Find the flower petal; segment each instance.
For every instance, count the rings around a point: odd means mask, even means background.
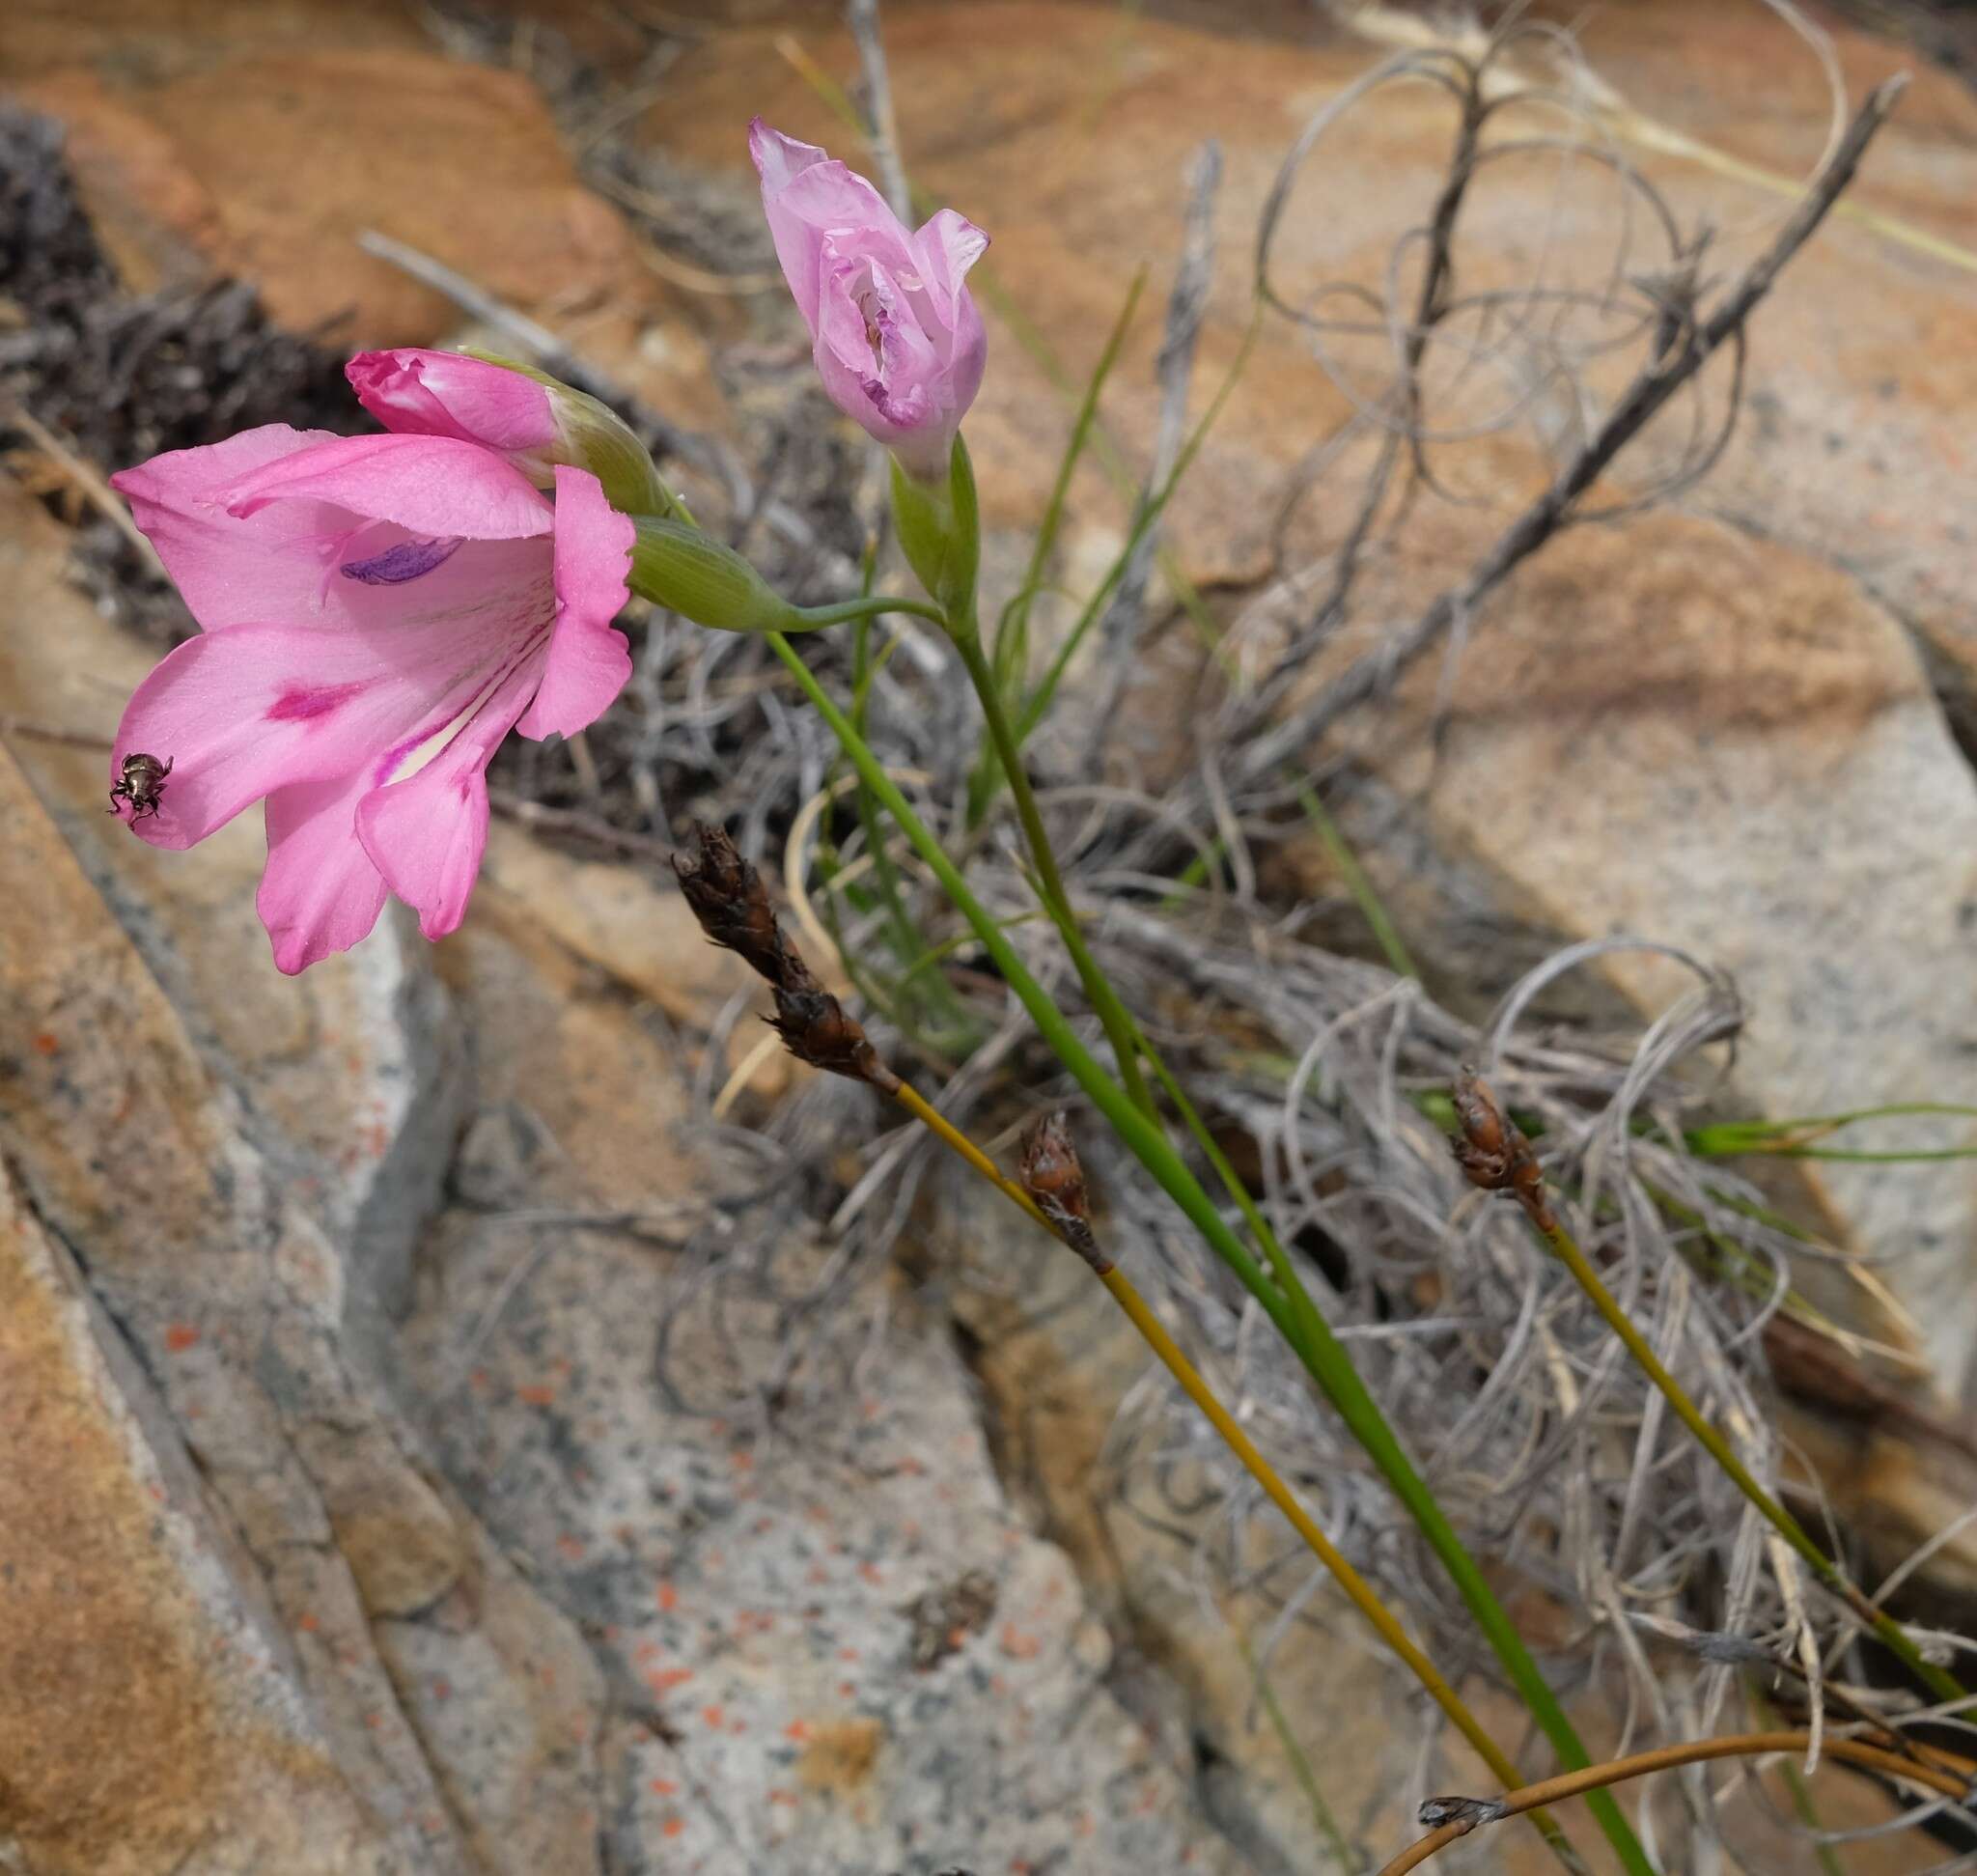
[[[291,618],[313,606],[323,577],[320,555],[301,559],[276,550],[298,527],[326,530],[349,525],[339,512],[303,518],[258,516],[244,522],[227,516],[213,492],[244,475],[332,439],[329,433],[297,431],[284,424],[245,431],[218,444],[164,453],[110,478],[129,502],[136,524],[150,538],[200,625],[209,630],[260,619]]]
[[[368,767],[326,781],[290,783],[269,793],[265,806],[269,856],[256,899],[257,911],[268,932],[277,967],[292,976],[331,954],[350,948],[372,931],[388,895],[385,883],[358,838],[355,824],[357,802],[373,784]]]
[[[548,502],[519,470],[494,452],[454,436],[386,434],[331,439],[251,470],[215,490],[212,496],[236,518],[251,518],[275,501],[329,502],[358,517],[392,522],[422,536],[491,540],[522,538],[549,533],[554,521]]]
[[[762,182],[765,211],[784,275],[802,317],[814,327],[818,290],[818,235],[780,208],[780,196],[791,181],[804,170],[828,160],[824,150],[782,135],[757,116],[749,126],[749,151]]]
[[[818,148],[785,137],[757,119],[751,126],[750,150],[763,182],[764,208],[782,269],[798,310],[815,334],[818,320],[823,240],[834,237],[842,253],[857,252],[883,261],[900,272],[917,268],[908,235],[874,184]]]
[[[952,209],[943,209],[931,217],[911,238],[922,278],[943,322],[951,328],[957,322],[957,311],[965,297],[964,277],[990,244],[988,234]]]
[[[176,850],[191,846],[257,799],[289,783],[327,780],[375,762],[382,770],[439,723],[457,716],[527,645],[547,615],[470,613],[403,623],[382,630],[325,631],[305,627],[239,626],[209,632],[177,647],[144,679],[127,706],[113,747],[111,775],[120,774],[125,757],[139,750],[174,764],[154,813],[129,822],[149,844]]]
[[[424,349],[403,349],[361,353],[349,359],[345,371],[362,405],[393,433],[445,436],[474,442],[502,453],[528,454],[543,452],[557,440],[558,430],[548,388],[524,374],[459,353]]]
[[[554,568],[557,614],[539,690],[516,726],[522,735],[539,739],[553,733],[571,737],[598,719],[620,693],[632,672],[627,641],[611,624],[628,598],[627,574],[635,531],[632,521],[609,507],[597,477],[573,466],[556,468]]]
[[[407,779],[370,791],[357,805],[357,830],[365,850],[392,891],[419,910],[422,935],[433,940],[457,929],[463,917],[483,857],[489,812],[485,770],[494,751],[522,712],[540,680],[540,661],[530,658],[509,672],[441,752]]]

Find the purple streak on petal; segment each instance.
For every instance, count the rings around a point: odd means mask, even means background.
[[[294,688],[284,692],[265,713],[265,720],[278,722],[313,719],[329,714],[367,687],[361,682],[321,686]]]
[[[429,541],[405,541],[372,556],[343,565],[340,570],[344,576],[372,585],[395,585],[417,579],[446,562],[461,544],[459,536]]]

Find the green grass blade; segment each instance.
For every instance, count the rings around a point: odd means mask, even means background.
[[[1231,1624],[1246,1666],[1250,1671],[1260,1701],[1311,1810],[1316,1825],[1339,1869],[1349,1876],[1359,1876],[1365,1865],[1344,1834],[1323,1792],[1307,1754],[1303,1750],[1275,1694],[1268,1677],[1254,1651],[1246,1632]]]
[[[1300,804],[1360,910],[1390,967],[1401,977],[1418,979],[1419,973],[1397,929],[1357,857],[1315,790],[1307,784],[1300,789]]]
[[[1232,362],[1208,407],[1184,442],[1167,478],[1139,508],[1125,543],[1040,682],[1025,701],[1016,727],[1018,743],[1027,740],[1049,709],[1068,666],[1119,585],[1137,547],[1155,526],[1214,426],[1246,367],[1261,327],[1261,307],[1253,315]]]

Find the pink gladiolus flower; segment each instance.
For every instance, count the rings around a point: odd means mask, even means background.
[[[982,382],[987,343],[983,322],[962,280],[988,244],[988,236],[953,210],[942,210],[913,234],[905,228],[872,183],[816,147],[788,138],[757,119],[750,127],[750,151],[762,181],[764,206],[784,275],[813,336],[815,362],[831,400],[897,456],[919,479],[945,480],[953,439]]]
[[[165,658],[131,697],[113,746],[112,776],[137,751],[173,764],[151,813],[118,804],[139,837],[171,850],[192,846],[257,800],[265,800],[269,855],[256,904],[282,971],[293,973],[369,934],[389,891],[414,907],[429,938],[459,925],[483,857],[488,815],[485,769],[506,733],[571,735],[597,719],[629,678],[628,645],[610,623],[625,602],[633,523],[607,505],[597,477],[575,466],[554,468],[554,503],[495,450],[455,434],[340,437],[272,425],[215,445],[168,453],[114,477],[204,630]]]

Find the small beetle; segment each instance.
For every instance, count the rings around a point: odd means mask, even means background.
[[[131,822],[157,815],[163,792],[163,779],[172,772],[175,758],[162,762],[149,753],[134,752],[125,757],[119,777],[110,789],[111,814],[120,813],[120,802],[126,801],[132,806]]]

